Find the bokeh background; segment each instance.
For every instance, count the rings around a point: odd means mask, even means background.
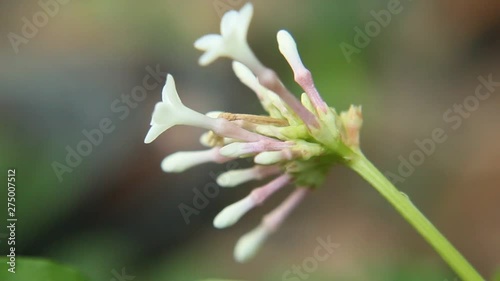
[[[164,156],[179,150],[199,150],[200,129],[175,127],[149,146],[143,143],[154,105],[161,97],[161,85],[149,91],[145,100],[130,106],[126,118],[112,110],[112,105],[141,84],[148,67],[173,74],[184,103],[201,112],[216,110],[251,113],[263,113],[252,92],[239,83],[233,74],[228,60],[220,60],[206,68],[196,65],[200,53],[192,47],[194,41],[206,33],[218,33],[221,9],[242,7],[243,1],[227,0],[159,1],[107,0],[67,1],[34,36],[18,46],[17,53],[9,39],[10,32],[22,35],[23,17],[30,19],[42,9],[37,1],[0,1],[0,161],[2,182],[6,182],[7,167],[17,168],[17,255],[45,258],[74,267],[93,280],[115,280],[113,273],[123,269],[136,280],[195,280],[212,277],[239,280],[282,280],[282,274],[313,254],[317,237],[329,237],[341,246],[309,276],[308,280],[459,280],[442,260],[378,193],[354,173],[343,167],[334,167],[323,188],[310,196],[267,243],[255,259],[246,264],[237,264],[232,257],[233,248],[238,238],[258,224],[261,217],[286,196],[290,189],[283,190],[262,207],[250,213],[233,228],[221,231],[211,227],[212,219],[222,208],[247,194],[256,183],[224,190],[186,224],[177,206],[182,203],[192,206],[193,190],[215,181],[209,174],[225,171],[224,166],[203,165],[180,174],[164,174],[159,167]],[[442,118],[445,112],[474,94],[480,75],[500,81],[500,2],[495,0],[463,1],[401,1],[402,11],[348,62],[339,46],[343,42],[354,45],[355,27],[363,29],[373,18],[370,12],[385,9],[390,1],[344,1],[254,0],[255,13],[248,40],[261,61],[276,70],[295,93],[300,94],[286,62],[279,53],[275,37],[278,30],[284,28],[294,35],[305,63],[312,71],[318,88],[329,104],[342,111],[352,104],[363,104],[365,121],[361,140],[364,152],[383,171],[397,173],[401,160],[417,148],[415,141],[429,138],[434,128],[442,128],[449,136],[412,174],[397,184],[486,278],[491,279],[500,268],[500,87],[465,118],[456,131]],[[109,118],[115,128],[78,166],[58,179],[52,167],[54,161],[64,163],[68,146],[74,148],[84,137],[82,130],[96,129],[103,118]],[[6,216],[6,184],[2,184],[1,199],[2,227]],[[5,240],[0,237],[2,255],[7,252]]]

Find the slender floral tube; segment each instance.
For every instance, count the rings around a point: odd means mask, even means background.
[[[162,161],[161,166],[163,171],[168,172],[173,172],[177,173],[182,172],[192,167],[205,163],[212,162],[219,163],[224,163],[233,159],[223,156],[219,152],[219,148],[216,147],[208,150],[198,151],[182,151],[174,153],[168,156]]]
[[[323,100],[320,95],[315,86],[311,73],[303,64],[297,49],[297,46],[292,36],[285,30],[282,30],[277,33],[277,39],[279,46],[280,51],[288,62],[292,69],[294,73],[294,78],[297,83],[301,86],[306,93],[316,109],[318,111],[325,113],[327,112],[328,108],[327,104]]]

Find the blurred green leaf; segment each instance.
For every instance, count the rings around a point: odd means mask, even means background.
[[[15,269],[15,274],[8,271],[10,267],[8,263],[8,258],[0,258],[0,280],[5,281],[83,281],[89,281],[83,274],[72,268],[65,265],[58,264],[49,260],[32,258],[16,258]]]
[[[234,280],[220,279],[205,279],[200,281],[243,281],[241,280]]]
[[[500,281],[500,268],[498,269],[497,270],[495,275],[494,273],[494,276],[492,280],[493,281]]]

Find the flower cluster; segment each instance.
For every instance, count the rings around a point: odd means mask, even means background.
[[[330,167],[334,164],[348,161],[355,153],[359,153],[359,134],[362,122],[361,107],[352,106],[348,111],[339,114],[325,103],[317,91],[310,72],[302,63],[295,41],[287,31],[281,30],[277,35],[279,50],[292,68],[295,80],[304,91],[299,101],[283,84],[276,73],[262,64],[252,51],[247,42],[247,33],[253,13],[253,7],[249,2],[239,11],[229,11],[222,18],[220,35],[211,34],[202,37],[195,42],[195,47],[205,52],[198,62],[206,66],[221,56],[233,60],[233,70],[240,81],[254,91],[268,116],[221,112],[199,113],[185,106],[179,98],[173,77],[169,74],[162,95],[162,101],[156,105],[152,116],[151,127],[145,139],[145,143],[150,143],[166,130],[176,125],[187,125],[203,128],[209,130],[200,139],[201,143],[211,148],[204,151],[178,152],[166,157],[160,165],[165,172],[181,172],[196,165],[209,162],[221,163],[244,157],[253,157],[255,167],[229,171],[219,176],[217,183],[224,187],[232,187],[249,181],[275,177],[266,184],[255,189],[246,197],[222,210],[214,219],[214,227],[225,228],[234,224],[251,209],[262,204],[271,195],[289,184],[293,184],[297,187],[278,207],[264,217],[261,224],[238,240],[234,254],[236,260],[243,262],[251,258],[271,233],[275,232],[289,214],[310,191],[321,185]]]

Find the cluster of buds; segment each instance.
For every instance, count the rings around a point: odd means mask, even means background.
[[[348,111],[339,114],[325,103],[317,91],[310,71],[303,65],[294,40],[287,31],[281,30],[277,35],[279,50],[292,68],[295,80],[304,91],[299,101],[283,84],[277,74],[259,61],[247,43],[247,33],[253,13],[253,6],[249,3],[242,7],[240,11],[229,11],[222,18],[220,35],[212,34],[203,36],[194,43],[195,47],[205,52],[198,61],[202,65],[207,65],[222,56],[233,60],[233,70],[240,81],[255,92],[262,106],[268,114],[267,116],[221,112],[199,113],[185,106],[179,98],[173,77],[169,74],[162,95],[162,101],[156,105],[152,116],[151,127],[145,139],[145,143],[150,143],[166,130],[176,125],[187,125],[203,128],[209,131],[200,137],[201,143],[210,149],[202,151],[178,152],[165,158],[160,166],[166,172],[181,172],[196,165],[209,162],[224,163],[238,158],[253,157],[255,167],[229,171],[220,175],[216,181],[223,187],[232,187],[249,181],[275,177],[266,184],[251,191],[249,195],[237,202],[223,209],[214,219],[214,227],[219,228],[226,228],[234,224],[251,209],[262,204],[271,195],[289,184],[295,185],[294,191],[275,209],[265,216],[259,226],[240,238],[235,248],[234,255],[237,261],[243,262],[253,257],[268,236],[277,230],[284,220],[309,192],[322,184],[329,169],[334,164],[349,161],[359,150],[359,134],[362,123],[361,107],[352,106]]]

